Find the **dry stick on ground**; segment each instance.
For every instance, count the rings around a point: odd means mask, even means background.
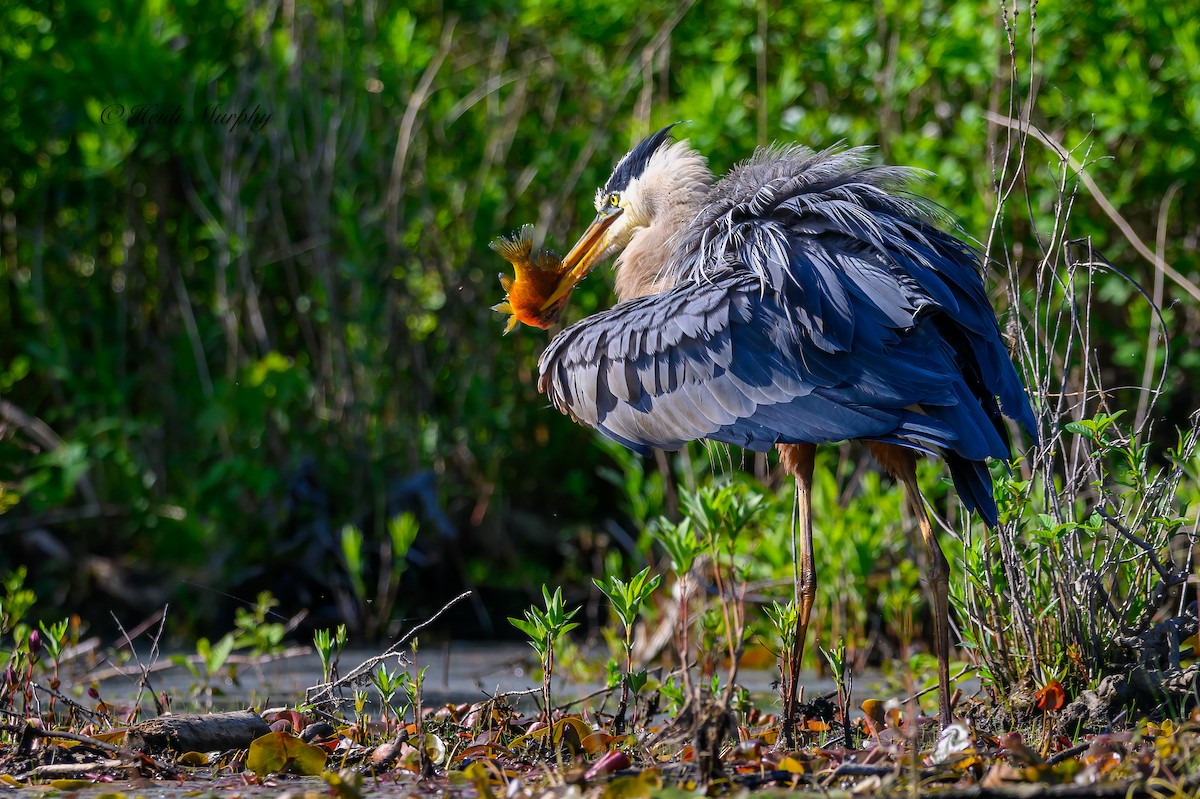
[[[172,750],[182,753],[196,751],[202,752],[241,749],[249,746],[252,741],[270,732],[270,727],[258,713],[243,710],[220,713],[170,715],[150,720],[129,729],[126,736],[127,745],[132,749],[143,752],[158,752]]]
[[[25,738],[34,737],[45,739],[58,739],[74,741],[126,758],[135,763],[145,763],[167,777],[174,777],[179,774],[174,768],[148,755],[117,746],[91,737],[65,731],[44,730],[28,724],[22,725],[0,724],[0,729]]]
[[[110,760],[100,760],[84,763],[61,763],[37,766],[29,773],[20,776],[27,779],[31,777],[35,779],[86,779],[100,771],[111,771],[119,769],[128,769],[132,766],[126,761],[112,759]]]
[[[410,630],[381,654],[370,658],[336,680],[311,687],[306,690],[306,702],[316,705],[335,702],[334,691],[361,680],[383,661],[398,654],[401,648],[420,631],[434,622],[455,604],[472,595],[473,591],[467,590],[450,600],[428,619]]]

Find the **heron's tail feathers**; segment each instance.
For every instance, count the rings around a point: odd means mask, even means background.
[[[998,510],[993,494],[991,475],[985,461],[967,459],[951,451],[946,451],[945,456],[958,496],[968,511],[978,513],[988,526],[994,528],[999,524]]]

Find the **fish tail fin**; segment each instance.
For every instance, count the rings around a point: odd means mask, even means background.
[[[532,244],[534,228],[532,224],[526,224],[521,227],[519,231],[510,238],[502,236],[491,242],[489,247],[511,263],[525,258],[532,252],[533,244]]]

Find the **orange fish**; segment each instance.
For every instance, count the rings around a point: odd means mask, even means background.
[[[504,333],[510,333],[519,322],[542,329],[548,329],[558,322],[570,296],[571,290],[551,301],[566,272],[561,258],[553,252],[545,250],[533,253],[533,225],[524,225],[512,238],[500,237],[488,245],[513,265],[515,276],[511,277],[503,273],[499,274],[500,283],[506,294],[505,300],[491,307],[494,311],[509,315]]]

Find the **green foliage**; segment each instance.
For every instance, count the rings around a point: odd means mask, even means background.
[[[964,646],[977,653],[986,683],[1002,688],[1017,683],[1044,685],[1054,678],[1078,689],[1122,669],[1167,668],[1153,651],[1142,649],[1136,634],[1147,632],[1166,603],[1181,611],[1180,599],[1174,598],[1188,578],[1180,555],[1194,545],[1195,533],[1186,529],[1185,509],[1194,502],[1195,484],[1188,485],[1200,466],[1196,453],[1200,435],[1194,427],[1169,454],[1166,464],[1155,464],[1148,456],[1148,448],[1120,421],[1121,412],[1066,422],[1060,435],[1031,454],[1036,468],[1030,480],[998,474],[995,487],[1002,512],[1000,529],[993,536],[970,535],[964,552],[968,581],[950,586],[967,622],[963,630]],[[1057,458],[1059,451],[1079,468],[1054,474],[1036,463]]]
[[[347,631],[345,625],[338,625],[336,632],[332,632],[328,629],[319,629],[314,632],[313,643],[322,664],[322,683],[329,683],[337,666],[338,660],[347,640]]]
[[[844,638],[860,662],[872,655],[872,619],[883,624],[883,633],[906,646],[921,636],[916,620],[925,604],[919,573],[911,561],[901,489],[875,471],[861,471],[855,458],[841,458],[835,450],[818,450],[812,498],[816,535],[817,609],[810,620],[811,640],[828,641]],[[744,578],[763,585],[778,586],[779,598],[746,621],[762,641],[785,642],[794,634],[795,610],[791,602],[793,567],[791,545],[794,499],[793,487],[789,482],[775,491],[739,474],[701,478],[696,492],[680,491],[681,505],[687,514],[677,524],[660,517],[653,527],[653,536],[668,554],[675,575],[686,575],[706,548],[728,553]],[[935,462],[920,464],[921,482],[928,497],[939,505],[946,501],[948,480]],[[959,542],[947,539],[943,545],[952,562],[959,557]],[[806,647],[806,662],[820,666],[816,647]],[[712,632],[718,632],[725,622],[714,614]]]
[[[372,685],[380,695],[383,717],[386,718],[396,693],[407,686],[409,677],[407,671],[401,670],[394,672],[389,670],[386,663],[380,663],[375,670],[370,673],[369,677]]]
[[[661,575],[649,575],[650,568],[648,565],[627,582],[612,574],[605,580],[593,579],[594,583],[611,602],[614,611],[627,631],[631,630],[639,615],[644,604],[661,582]]]
[[[233,644],[235,649],[249,649],[253,656],[278,654],[283,648],[282,642],[286,631],[285,625],[279,622],[268,622],[267,617],[272,614],[272,609],[279,606],[279,601],[268,591],[260,592],[252,609],[240,608],[235,609],[235,635]]]
[[[176,654],[168,656],[171,662],[187,670],[193,679],[192,688],[193,695],[198,699],[203,699],[206,708],[211,709],[214,695],[222,694],[220,687],[228,660],[234,649],[235,637],[233,633],[227,633],[214,643],[205,637],[198,638],[195,647],[195,655]]]
[[[420,523],[412,513],[404,512],[387,521],[385,536],[380,536],[375,547],[359,527],[350,523],[342,527],[339,542],[344,574],[349,584],[347,591],[338,586],[335,591],[345,618],[351,621],[356,629],[365,636],[372,637],[386,631],[392,624],[392,614],[407,565],[407,555],[420,530]]]
[[[37,600],[34,591],[25,586],[27,571],[23,565],[3,577],[4,594],[0,601],[0,635],[18,635],[18,630],[24,630],[20,637],[27,637],[29,627],[22,622]]]
[[[1158,298],[1189,295],[1161,277],[1073,177],[1043,166],[1058,159],[1034,139],[1019,151],[996,114],[1025,118],[1071,149],[1134,233],[1189,279],[1200,222],[1200,193],[1190,189],[1200,147],[1200,25],[1186,9],[1122,0],[1080,15],[1066,4],[999,18],[994,3],[777,4],[761,22],[746,3],[641,3],[521,2],[447,12],[442,5],[416,2],[375,15],[364,5],[299,3],[287,19],[238,0],[209,5],[134,3],[117,14],[102,0],[47,4],[16,0],[0,7],[0,218],[0,397],[55,433],[44,437],[6,411],[0,423],[0,539],[16,542],[26,521],[50,530],[71,552],[64,564],[37,565],[30,579],[88,585],[66,573],[93,553],[145,564],[167,585],[199,571],[215,592],[244,582],[324,585],[354,630],[384,636],[400,603],[437,592],[400,590],[422,579],[447,584],[446,569],[405,569],[419,524],[387,507],[395,480],[427,469],[441,476],[438,499],[466,544],[462,571],[514,589],[580,570],[558,540],[614,521],[640,533],[662,515],[656,531],[681,580],[716,541],[745,577],[775,585],[790,577],[790,488],[722,482],[682,459],[660,469],[546,409],[533,383],[544,334],[527,329],[505,339],[488,308],[499,296],[488,240],[529,220],[552,245],[565,246],[590,215],[591,192],[631,141],[674,119],[720,171],[769,141],[879,146],[877,158],[935,172],[922,188],[1011,270],[1014,315],[1043,327],[1049,316],[1037,275],[1044,253],[1063,249],[1048,220],[1070,205],[1072,230]],[[901,643],[922,637],[917,570],[908,563],[900,492],[877,474],[822,452],[814,488],[820,609],[812,634],[865,656],[873,619]],[[1158,317],[1117,274],[1097,270],[1084,298],[1093,327],[1085,346],[1055,355],[1067,371],[1080,369],[1077,352],[1097,353],[1112,386],[1144,386],[1166,359],[1147,347]],[[1007,524],[1035,529],[1013,541],[1055,563],[1108,523],[1076,501],[1066,517],[1054,508],[1064,484],[1012,479],[998,468]],[[1186,298],[1164,310],[1162,339],[1177,352],[1159,406],[1176,425],[1189,415],[1200,371],[1198,304]],[[1155,458],[1143,436],[1136,448],[1103,449],[1133,496],[1148,496]],[[261,108],[272,117],[258,129],[204,121],[208,106]],[[577,291],[568,322],[609,304],[610,292],[600,274]],[[946,481],[929,465],[920,477],[936,507],[948,510]],[[180,123],[131,125],[134,106],[157,105]],[[1116,428],[1086,428],[1095,413],[1079,413],[1058,429],[1099,438]],[[240,632],[271,648],[276,629],[261,617]],[[1073,284],[1077,268],[1047,259],[1051,281]],[[191,601],[178,606],[211,623],[214,607]],[[989,588],[1003,575],[987,562],[973,565]],[[1036,383],[1039,399],[1064,396],[1068,387]],[[1014,190],[1029,202],[1020,213],[1001,207]],[[23,563],[4,546],[0,571]],[[682,516],[672,497],[678,481],[684,487]],[[1109,415],[1131,394],[1114,390]],[[312,493],[301,472],[315,462]],[[716,452],[710,470],[735,462]]]
[[[544,611],[533,605],[524,612],[524,619],[508,618],[509,622],[528,637],[530,644],[539,655],[543,674],[543,709],[546,722],[550,721],[553,707],[551,699],[552,678],[555,659],[555,644],[566,634],[580,625],[571,621],[579,611],[578,607],[567,612],[563,600],[561,587],[556,588],[552,595],[544,584],[542,590],[545,607]]]
[[[781,652],[788,653],[795,651],[796,626],[799,614],[799,609],[794,597],[785,603],[775,601],[764,607],[764,612],[771,627],[772,633],[771,640],[779,642]],[[788,671],[785,667],[784,674]]]
[[[580,625],[570,620],[578,613],[579,608],[567,611],[563,602],[561,586],[552,595],[543,584],[542,593],[545,605],[545,610],[533,606],[525,610],[524,619],[508,618],[509,622],[528,637],[530,644],[543,660],[550,656],[555,642],[564,635]]]
[[[674,571],[681,575],[689,573],[696,559],[702,551],[700,540],[696,536],[689,520],[685,519],[678,524],[673,524],[661,517],[652,529],[654,537],[667,553]]]
[[[636,695],[646,683],[647,676],[645,671],[633,672],[633,629],[644,605],[661,582],[661,575],[650,576],[650,567],[648,565],[626,582],[613,574],[603,581],[594,578],[594,583],[609,600],[624,629],[625,668],[621,683],[622,693],[614,724],[618,734],[623,731],[629,695],[631,691]]]

